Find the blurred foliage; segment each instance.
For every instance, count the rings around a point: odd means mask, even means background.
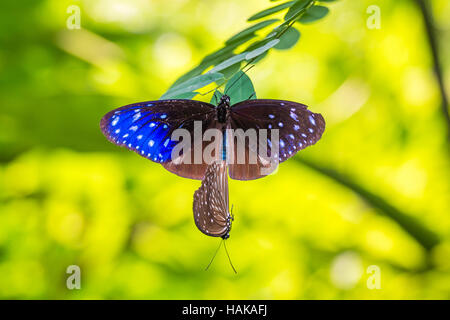
[[[230,197],[236,218],[227,247],[239,273],[235,276],[222,249],[208,273],[203,271],[219,242],[198,232],[192,219],[192,195],[201,182],[177,177],[164,169],[106,141],[99,129],[99,120],[107,111],[125,104],[158,98],[186,71],[206,72],[219,60],[200,71],[201,58],[221,48],[220,44],[248,26],[247,18],[266,9],[271,3],[258,1],[181,0],[165,1],[133,0],[7,0],[0,5],[0,298],[83,299],[133,298],[138,299],[318,299],[385,299],[450,298],[450,173],[446,124],[441,113],[439,92],[433,73],[431,56],[419,8],[413,0],[376,0],[323,2],[330,12],[314,24],[295,24],[301,32],[301,43],[289,50],[273,50],[249,72],[259,98],[276,98],[302,102],[324,115],[328,126],[321,141],[280,166],[276,174],[253,182],[230,181]],[[448,92],[450,80],[450,3],[445,0],[432,0],[432,4]],[[79,264],[82,273],[81,290],[66,289],[66,267]],[[381,30],[366,28],[368,5],[378,5],[381,10]],[[66,26],[69,5],[81,7],[81,30],[69,30]],[[369,265],[377,265],[381,271],[381,290],[369,290],[366,285]],[[282,20],[287,12],[279,10],[269,17]],[[316,10],[307,20],[322,16],[323,9]],[[210,83],[201,92],[212,90],[215,85]],[[210,101],[212,94],[195,98]],[[266,35],[259,29],[254,34]]]

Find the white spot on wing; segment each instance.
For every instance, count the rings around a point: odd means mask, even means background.
[[[290,117],[296,121],[298,121],[298,118],[296,114],[292,112],[290,112]]]
[[[140,112],[136,113],[133,117],[133,122],[137,121],[141,116],[141,113]]]

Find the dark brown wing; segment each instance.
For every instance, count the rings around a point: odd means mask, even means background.
[[[244,135],[240,135],[238,131],[227,131],[227,158],[230,177],[237,180],[250,180],[260,178],[268,175],[274,171],[278,165],[278,158],[270,159],[270,150],[259,152],[258,146],[250,146],[248,138]],[[255,131],[255,140],[259,142],[259,135],[257,131]],[[260,156],[265,152],[266,156]]]
[[[240,128],[245,131],[249,129],[255,129],[259,139],[259,129],[268,129],[267,147],[269,156],[277,157],[279,162],[282,162],[293,156],[299,151],[307,147],[316,143],[321,137],[325,128],[325,122],[321,114],[309,111],[305,105],[294,102],[281,100],[259,99],[242,101],[231,107],[230,127],[235,130]],[[258,162],[253,164],[245,162],[241,164],[231,161],[229,165],[229,173],[231,178],[241,180],[249,180],[259,178],[271,173],[267,171],[268,162],[257,156]],[[269,133],[271,129],[279,129],[279,152],[272,155],[272,143]],[[247,158],[254,153],[258,153],[259,149],[255,150],[246,146],[245,151],[245,157]]]
[[[203,158],[203,151],[207,148],[213,151],[211,153],[213,161],[221,160],[221,154],[219,151],[216,155],[216,150],[222,150],[222,141],[217,141],[213,139],[210,141],[203,141],[203,135],[207,129],[218,129],[219,134],[221,132],[224,125],[216,121],[216,113],[215,112],[202,123],[202,132],[198,134],[191,133],[191,148],[187,149],[181,156],[171,160],[162,164],[167,170],[182,177],[200,180],[204,178],[208,165],[211,165],[210,159]],[[201,146],[200,151],[202,155],[200,159],[195,159],[195,146]]]
[[[225,161],[218,161],[208,166],[200,188],[194,192],[194,201],[193,205],[194,219],[196,225],[200,231],[209,236],[220,237],[227,235],[231,228],[230,215],[228,211],[228,205],[229,201],[228,196],[228,186],[227,167]]]
[[[179,175],[190,178],[194,176],[197,180],[202,178],[205,170],[200,174],[193,174],[194,170],[174,170],[170,165],[172,161],[172,151],[179,142],[172,139],[172,135],[176,129],[184,129],[188,131],[193,139],[194,122],[201,123],[203,128],[207,127],[214,124],[216,112],[215,107],[208,103],[193,100],[177,99],[172,100],[164,100],[140,102],[132,104],[113,110],[105,115],[102,119],[100,125],[103,134],[112,142],[116,144],[127,148],[152,161],[163,164],[169,170]]]

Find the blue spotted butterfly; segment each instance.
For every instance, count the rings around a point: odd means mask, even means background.
[[[293,156],[299,151],[317,142],[321,137],[325,128],[325,122],[321,114],[309,111],[305,105],[290,101],[263,99],[245,100],[230,106],[230,96],[223,95],[217,106],[205,102],[181,99],[150,101],[131,104],[111,111],[102,118],[100,126],[103,133],[111,142],[129,149],[150,160],[161,164],[168,170],[180,176],[193,179],[203,179],[208,165],[204,160],[195,165],[193,160],[188,163],[182,159],[171,159],[172,150],[179,141],[172,140],[172,133],[177,129],[183,128],[191,133],[192,145],[194,145],[194,121],[201,121],[203,134],[207,129],[214,128],[221,130],[230,129],[255,129],[258,134],[259,129],[279,129],[279,148],[278,161],[282,162]],[[248,161],[250,155],[253,151],[246,145],[245,152],[245,161],[241,163],[228,163],[228,171],[231,178],[239,180],[247,180],[256,179],[267,175],[261,169],[268,165],[258,157],[256,163]],[[271,140],[267,139],[267,148],[270,152]],[[201,141],[203,149],[210,143]],[[194,157],[191,152],[185,157]]]

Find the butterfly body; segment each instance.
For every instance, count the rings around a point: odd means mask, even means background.
[[[230,97],[226,95],[223,95],[221,98],[220,102],[218,103],[217,110],[217,119],[219,123],[226,123],[229,117],[230,101]]]

